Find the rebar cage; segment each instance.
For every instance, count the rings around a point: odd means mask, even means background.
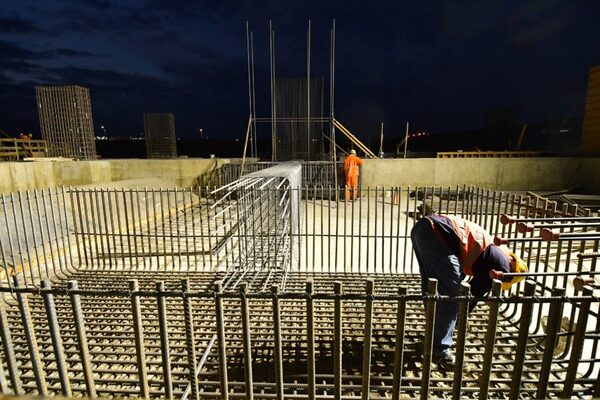
[[[335,187],[296,187],[283,177],[247,177],[220,188],[166,189],[57,188],[2,195],[0,239],[4,301],[0,310],[2,341],[0,384],[3,393],[77,396],[109,396],[207,398],[384,398],[589,397],[600,395],[598,351],[598,299],[593,293],[598,247],[598,216],[576,207],[561,207],[544,199],[472,187],[442,188],[366,188],[356,202],[349,202]],[[431,212],[461,215],[483,226],[525,260],[535,275],[508,292],[501,293],[498,286],[488,298],[471,299],[466,282],[458,299],[436,296],[435,281],[424,298],[409,236],[416,219]],[[431,362],[431,335],[436,302],[457,301],[460,308],[455,350],[458,362],[455,372],[438,369]],[[467,305],[476,299],[480,305],[469,314]]]

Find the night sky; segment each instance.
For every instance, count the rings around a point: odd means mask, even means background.
[[[173,112],[179,137],[196,137],[200,127],[209,138],[225,137],[240,138],[245,134],[248,110],[245,21],[249,21],[255,35],[256,86],[259,116],[269,116],[268,23],[272,19],[276,33],[277,77],[300,77],[306,75],[306,40],[307,20],[312,19],[312,75],[328,78],[331,19],[336,18],[336,117],[361,136],[378,133],[380,120],[385,122],[387,134],[400,136],[407,119],[415,130],[446,132],[482,128],[486,110],[508,107],[517,109],[521,123],[583,115],[588,68],[600,64],[600,1],[464,1],[376,1],[330,2],[322,0],[282,1],[87,0],[83,1],[4,0],[0,6],[0,129],[13,136],[23,131],[40,135],[33,86],[43,84],[76,84],[90,87],[96,134],[101,134],[100,125],[105,125],[109,136],[139,135],[143,131],[142,112],[147,111]],[[259,134],[269,136],[266,129]]]

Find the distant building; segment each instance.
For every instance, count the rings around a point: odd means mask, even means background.
[[[173,113],[144,113],[144,129],[146,142],[147,158],[177,158],[176,137],[174,119]]]
[[[36,95],[42,138],[46,141],[49,156],[74,158],[79,159],[96,159],[96,151],[89,89],[78,86],[36,86]]]
[[[583,155],[596,156],[600,155],[600,65],[590,69],[588,79],[588,86],[586,100],[585,112],[582,131],[581,152]]]

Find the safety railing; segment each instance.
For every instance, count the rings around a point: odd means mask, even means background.
[[[45,140],[24,139],[0,138],[0,160],[11,161],[19,160],[28,157],[45,157],[47,154],[47,149]]]
[[[598,299],[587,285],[577,296],[564,288],[556,288],[547,295],[533,282],[526,280],[524,294],[518,297],[500,295],[500,281],[495,281],[490,297],[476,299],[469,296],[469,284],[463,283],[459,297],[437,297],[437,281],[429,281],[427,296],[416,293],[417,277],[397,277],[366,281],[345,275],[308,279],[298,276],[286,292],[273,285],[267,293],[256,292],[244,284],[234,291],[223,290],[223,282],[211,275],[180,280],[173,273],[160,282],[121,280],[110,290],[95,290],[92,276],[53,287],[47,280],[40,289],[24,288],[18,281],[12,289],[0,288],[3,293],[11,292],[17,300],[0,306],[0,330],[2,334],[0,385],[4,394],[82,396],[157,397],[193,399],[206,398],[382,399],[387,398],[562,398],[599,396]],[[445,369],[432,363],[432,343],[435,309],[443,302],[452,302],[458,309],[455,368]],[[560,321],[570,313],[564,307],[568,304],[577,310],[572,328],[563,332]],[[548,325],[543,331],[535,326],[535,312],[540,308],[547,310]],[[511,322],[501,309],[506,304],[518,310],[519,318]],[[479,305],[469,313],[469,304],[479,300]]]

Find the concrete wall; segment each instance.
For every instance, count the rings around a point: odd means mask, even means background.
[[[581,177],[585,169],[583,164],[590,165],[589,170],[600,161],[596,159],[562,158],[480,158],[458,159],[433,158],[429,159],[399,159],[365,160],[362,180],[363,186],[406,186],[410,185],[453,186],[465,184],[500,190],[553,190],[581,186]]]
[[[551,190],[582,187],[589,193],[600,193],[600,158],[522,158],[436,159],[398,159],[366,160],[363,169],[363,186],[406,186],[410,185],[453,186],[466,184],[501,190]],[[115,160],[43,162],[0,162],[0,193],[64,185],[86,185],[136,179],[162,179],[184,187],[189,187],[197,182],[198,177],[222,165],[234,161],[230,159],[190,159],[168,160],[124,159]]]

